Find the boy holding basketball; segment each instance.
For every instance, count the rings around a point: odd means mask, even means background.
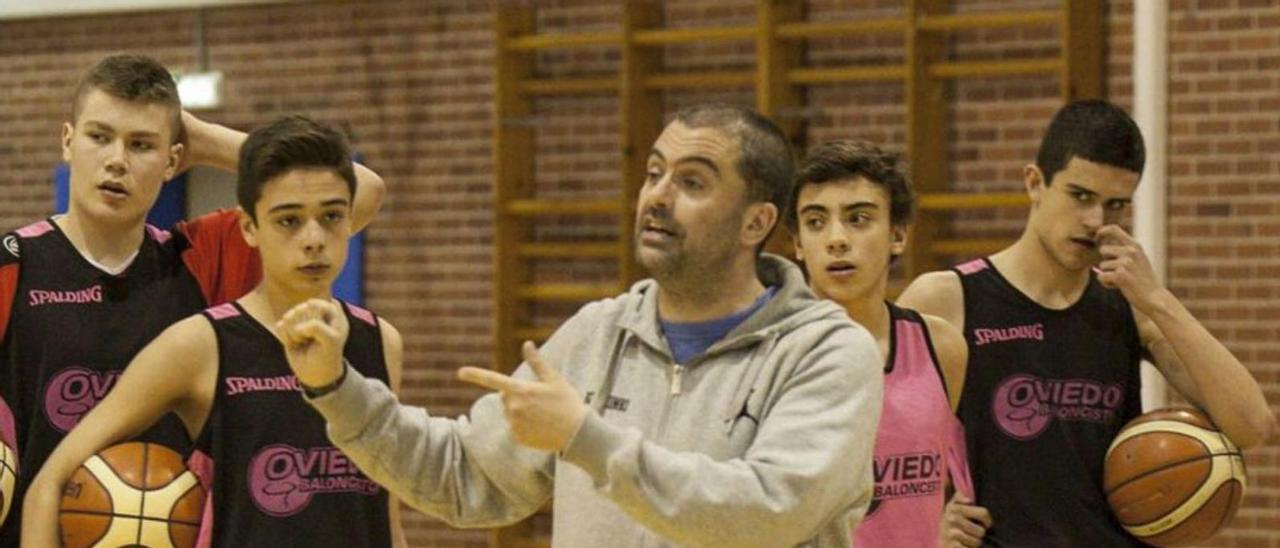
[[[244,134],[183,113],[172,76],[154,60],[136,55],[107,56],[86,73],[75,91],[70,121],[62,127],[63,158],[70,166],[69,211],[0,236],[0,396],[13,407],[16,446],[22,463],[14,500],[21,501],[26,487],[59,441],[113,387],[124,366],[146,344],[172,323],[212,305],[243,295],[259,279],[258,257],[241,239],[234,212],[220,211],[186,222],[169,232],[147,225],[145,219],[164,182],[191,165],[203,165],[234,171]],[[384,185],[375,173],[359,167],[355,222],[362,227],[379,207]],[[181,427],[170,416],[143,438],[181,448],[188,443]],[[17,546],[21,519],[19,506],[0,529],[0,547]]]
[[[254,131],[242,146],[239,168],[237,225],[246,244],[261,252],[263,279],[248,295],[174,324],[139,353],[121,377],[116,388],[63,441],[44,466],[27,496],[28,511],[23,521],[25,540],[32,546],[55,546],[58,538],[57,512],[62,486],[80,463],[97,451],[140,432],[168,412],[176,413],[197,446],[189,464],[211,490],[201,537],[214,546],[389,546],[399,533],[397,512],[385,491],[370,481],[325,439],[324,423],[295,394],[301,387],[289,371],[281,346],[270,328],[292,305],[314,298],[329,299],[332,284],[346,258],[356,180],[346,140],[333,129],[300,117],[289,117]],[[395,329],[366,310],[347,304],[340,309],[350,323],[352,334],[344,354],[361,368],[361,373],[398,388],[401,340]]]
[[[854,533],[855,547],[934,546],[938,540],[948,474],[956,485],[967,487],[969,482],[959,423],[954,413],[965,377],[967,346],[959,331],[941,318],[921,314],[887,302],[886,291],[891,263],[904,251],[914,203],[912,189],[896,158],[868,142],[832,141],[812,149],[799,168],[787,221],[791,230],[797,259],[805,266],[813,292],[842,306],[853,320],[867,329],[876,341],[884,360],[885,393],[875,451],[875,495],[867,514]]]
[[[1088,100],[1067,105],[1056,114],[1044,137],[1035,163],[1023,170],[1032,208],[1022,238],[1001,252],[947,270],[921,275],[901,296],[899,303],[942,317],[961,329],[968,341],[971,359],[959,411],[966,428],[979,508],[962,499],[948,506],[948,541],[965,546],[1100,546],[1137,545],[1111,514],[1101,488],[1104,453],[1121,427],[1140,413],[1138,362],[1149,357],[1178,391],[1207,412],[1218,427],[1241,447],[1258,446],[1274,433],[1277,424],[1260,389],[1243,365],[1190,314],[1169,290],[1160,285],[1140,245],[1119,225],[1140,179],[1146,154],[1138,127],[1121,109],[1104,101]]]

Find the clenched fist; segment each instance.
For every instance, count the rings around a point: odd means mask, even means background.
[[[343,372],[343,351],[349,332],[347,317],[338,302],[331,300],[312,299],[290,309],[275,325],[276,336],[283,343],[289,365],[302,385],[311,388],[327,386],[337,381]]]

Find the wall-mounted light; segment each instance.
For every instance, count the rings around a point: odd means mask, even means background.
[[[222,75],[221,71],[209,71],[183,74],[174,73],[180,98],[183,108],[190,110],[213,109],[220,107]]]

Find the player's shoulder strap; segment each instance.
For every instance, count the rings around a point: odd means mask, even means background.
[[[43,219],[6,233],[0,237],[0,342],[4,341],[11,318],[13,308],[17,301],[17,289],[19,284],[23,249],[23,240],[32,240],[43,237],[57,230],[52,219]]]
[[[242,314],[240,308],[233,302],[226,302],[207,308],[200,313],[212,323],[216,325],[217,322],[239,317]]]
[[[358,305],[339,299],[339,301],[347,312],[349,317],[360,320],[370,328],[377,329],[379,328],[378,318],[373,312]]]
[[[970,261],[956,265],[949,269],[954,272],[963,280],[965,277],[974,275],[987,270],[993,266],[987,258],[982,258],[974,259]]]
[[[381,325],[378,316],[371,311],[357,305],[345,301],[339,300],[348,318],[350,333],[344,353],[355,366],[366,376],[388,382],[388,374],[385,363],[385,350],[383,346]]]
[[[894,338],[895,347],[890,354],[896,356],[898,350],[896,346],[900,344],[922,344],[927,353],[928,358],[943,390],[944,395],[950,398],[950,389],[947,384],[945,375],[942,370],[942,364],[934,345],[933,335],[926,320],[922,314],[914,309],[902,307],[891,302],[885,301],[889,308]],[[907,333],[899,332],[898,320],[904,320],[914,325],[918,336],[914,337],[906,337]],[[892,368],[894,364],[888,364],[886,372]]]

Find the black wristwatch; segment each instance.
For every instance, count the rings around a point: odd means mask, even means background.
[[[342,384],[347,376],[347,373],[350,366],[349,362],[344,358],[342,364],[342,371],[339,377],[334,381],[326,385],[319,387],[312,387],[299,383],[306,397],[312,399],[322,397],[337,390]]]

